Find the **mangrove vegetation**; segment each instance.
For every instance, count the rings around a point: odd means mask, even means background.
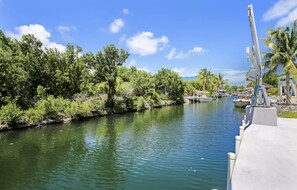
[[[127,51],[117,48],[113,45],[107,45],[102,51],[83,53],[82,48],[68,44],[65,52],[61,52],[56,49],[43,49],[40,41],[32,35],[25,35],[19,40],[8,38],[1,30],[0,33],[0,121],[1,128],[5,128],[23,125],[34,125],[43,124],[51,122],[57,122],[116,113],[123,113],[129,111],[135,111],[168,105],[182,103],[184,91],[184,83],[181,77],[175,72],[163,68],[153,75],[150,73],[140,70],[135,67],[128,68],[123,66],[129,55]]]
[[[118,48],[111,44],[104,47],[102,51],[95,53],[90,52],[84,53],[81,47],[68,44],[64,53],[55,49],[47,49],[42,47],[42,43],[32,35],[24,35],[20,40],[8,38],[0,29],[0,129],[5,129],[14,128],[20,126],[28,126],[44,124],[56,122],[66,122],[83,118],[99,116],[110,114],[130,112],[183,103],[183,96],[196,95],[198,90],[205,91],[209,91],[211,96],[215,96],[219,89],[225,88],[230,89],[222,74],[216,74],[204,68],[197,74],[197,80],[189,81],[185,81],[175,72],[165,68],[160,69],[154,74],[132,67],[125,67],[123,65],[130,55],[127,51]]]

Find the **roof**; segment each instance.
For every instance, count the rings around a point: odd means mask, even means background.
[[[293,79],[294,83],[297,84],[297,79],[292,76],[290,76],[290,79]],[[286,79],[286,76],[285,75],[283,76],[278,77],[278,80],[285,79]]]

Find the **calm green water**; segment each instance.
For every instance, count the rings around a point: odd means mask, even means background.
[[[225,189],[226,183],[227,152],[234,151],[234,137],[237,133],[244,110],[234,109],[232,101],[229,99],[219,100],[210,103],[175,106],[149,111],[100,118],[68,124],[51,126],[40,128],[0,133],[0,189],[137,189]]]

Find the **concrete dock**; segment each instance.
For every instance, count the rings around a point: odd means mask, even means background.
[[[297,190],[297,119],[293,119],[277,118],[277,126],[260,125],[252,124],[244,131],[244,133],[236,159],[229,187],[229,189],[236,190],[280,190],[284,189],[289,190]]]

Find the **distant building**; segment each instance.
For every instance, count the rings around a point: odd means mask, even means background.
[[[286,89],[286,76],[280,76],[282,77],[278,77],[278,86],[279,94],[280,96],[285,95]],[[297,80],[295,78],[291,77],[290,78],[290,88],[289,92],[290,96],[297,96]]]

